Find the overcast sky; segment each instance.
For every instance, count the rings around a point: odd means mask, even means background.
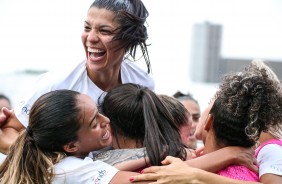
[[[277,0],[160,0],[142,0],[149,11],[148,26],[149,38],[148,43],[150,43],[149,52],[158,91],[163,92],[171,93],[177,89],[188,90],[189,77],[188,73],[190,58],[191,32],[193,24],[208,21],[215,24],[223,24],[222,57],[258,58],[282,60],[282,24],[282,1]],[[29,68],[53,70],[54,69],[63,69],[70,63],[75,63],[81,61],[85,57],[80,38],[81,33],[83,29],[83,23],[88,8],[93,0],[0,0],[0,63],[1,61],[0,73]]]

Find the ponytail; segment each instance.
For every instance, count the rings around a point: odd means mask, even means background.
[[[137,145],[145,147],[150,161],[151,165],[161,165],[161,161],[168,155],[178,157],[184,160],[186,157],[186,151],[184,146],[181,141],[181,137],[179,133],[173,117],[168,109],[160,99],[157,94],[147,88],[137,84],[127,83],[117,87],[108,92],[104,99],[102,106],[102,110],[105,115],[110,118],[112,131],[118,147],[119,145],[119,141],[118,137],[125,137],[136,141]]]
[[[143,144],[147,151],[150,161],[152,165],[161,165],[161,161],[168,155],[174,156],[180,158],[185,161],[186,157],[186,151],[185,147],[182,143],[178,128],[174,122],[174,119],[170,112],[156,94],[146,89],[140,89],[144,95],[142,99],[143,109],[144,122],[145,126],[145,135]]]
[[[51,184],[54,175],[53,172],[54,165],[54,161],[56,162],[61,159],[56,159],[52,160],[51,157],[46,155],[36,144],[33,139],[25,129],[21,134],[16,141],[11,147],[9,152],[5,160],[0,166],[0,173],[1,183],[9,184],[22,183],[28,184],[39,183],[44,183]]]

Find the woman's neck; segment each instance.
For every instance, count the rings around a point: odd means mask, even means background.
[[[112,69],[108,70],[98,71],[92,72],[87,69],[87,74],[91,81],[102,90],[107,92],[108,91],[121,84],[122,84],[121,75],[120,66],[118,67],[113,67]]]
[[[259,142],[262,143],[275,138],[274,136],[267,132],[261,132],[259,139]]]
[[[221,145],[217,142],[214,134],[212,133],[208,133],[205,139],[204,150],[203,149],[204,153],[205,154],[210,153],[220,149],[226,146]]]

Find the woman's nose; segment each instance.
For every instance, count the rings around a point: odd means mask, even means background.
[[[92,29],[89,33],[87,39],[87,40],[91,42],[95,42],[99,41],[99,37],[97,32],[95,31],[97,30]]]
[[[102,127],[106,127],[110,122],[109,118],[101,114],[100,125]]]

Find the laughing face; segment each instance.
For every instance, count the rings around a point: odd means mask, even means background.
[[[78,145],[78,155],[82,156],[86,156],[90,151],[98,150],[105,147],[110,146],[112,142],[112,136],[111,136],[109,124],[110,122],[108,118],[99,113],[94,101],[88,96],[83,94],[81,94],[78,98],[78,106],[81,110],[81,116],[80,120],[81,126],[78,132],[78,139],[76,144]]]
[[[100,9],[95,7],[91,7],[88,12],[87,17],[84,23],[84,30],[82,35],[82,39],[83,45],[85,49],[87,61],[87,71],[91,74],[104,71],[106,70],[110,70],[114,68],[119,68],[125,53],[125,49],[121,49],[117,50],[119,45],[119,41],[112,41],[112,40],[116,33],[119,26],[119,23],[115,21],[113,12],[105,9]]]

